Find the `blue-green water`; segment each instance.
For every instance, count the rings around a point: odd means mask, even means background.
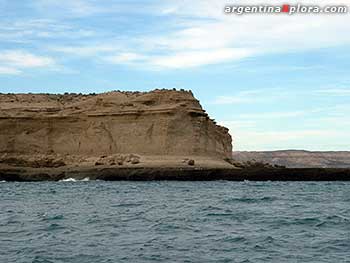
[[[344,182],[228,182],[224,181],[208,182],[114,182],[91,181],[81,182],[0,183],[0,262],[80,262],[269,262],[350,262],[350,183]]]

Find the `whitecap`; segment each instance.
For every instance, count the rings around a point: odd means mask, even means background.
[[[87,177],[85,178],[84,178],[80,180],[74,179],[75,178],[70,178],[59,180],[61,182],[73,182],[86,181],[90,181],[90,179],[91,178]]]
[[[77,180],[73,178],[69,178],[60,180],[58,181],[62,182],[76,182]]]
[[[3,180],[1,181],[0,182],[1,183],[5,183],[7,181]]]

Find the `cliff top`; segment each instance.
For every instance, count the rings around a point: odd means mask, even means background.
[[[148,92],[113,91],[97,94],[78,94],[74,93],[56,94],[0,94],[0,117],[31,117],[34,112],[36,117],[45,116],[56,116],[81,115],[98,114],[96,115],[107,114],[114,114],[131,112],[154,111],[172,110],[178,108],[196,111],[204,113],[199,101],[195,99],[191,91],[176,90],[158,89]]]

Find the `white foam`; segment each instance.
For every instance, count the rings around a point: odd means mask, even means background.
[[[86,181],[90,181],[89,177],[85,177],[87,178],[83,178],[82,180],[78,180],[73,178],[70,178],[59,180],[59,182],[73,182]]]
[[[59,182],[76,182],[77,180],[73,178],[69,178],[65,179],[59,180]]]
[[[0,182],[1,183],[5,183],[7,181],[3,180],[1,181]]]

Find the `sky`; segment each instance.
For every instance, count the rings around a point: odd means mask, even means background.
[[[112,90],[149,91],[157,88],[182,89],[191,90],[212,118],[229,129],[233,139],[234,150],[267,150],[296,149],[329,151],[350,150],[350,14],[295,14],[290,16],[286,14],[225,14],[223,10],[226,4],[257,4],[256,0],[85,0],[0,0],[0,93],[62,93],[66,92],[85,93],[98,93]],[[303,4],[350,4],[349,0],[335,0],[307,1]],[[296,3],[295,1],[264,0],[265,4]]]

